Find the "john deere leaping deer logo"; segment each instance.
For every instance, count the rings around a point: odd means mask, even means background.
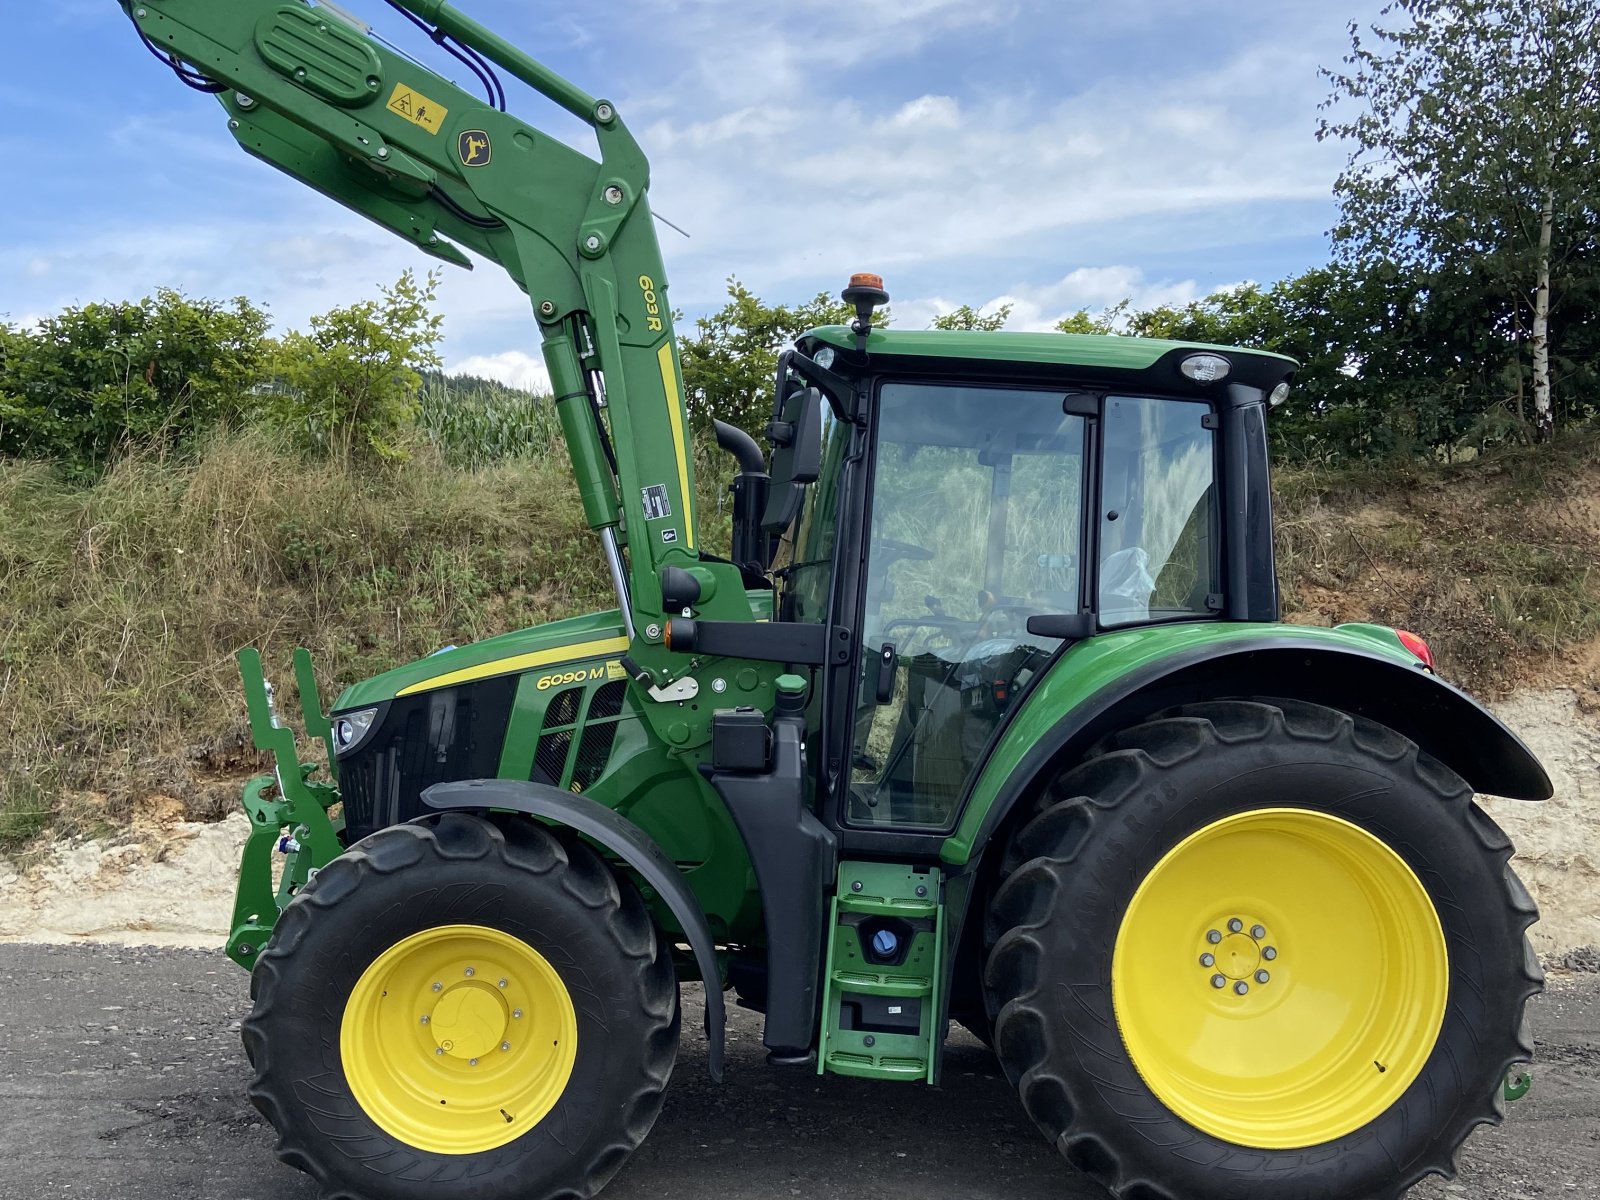
[[[488,133],[481,130],[469,130],[460,133],[458,145],[460,157],[464,166],[477,167],[487,166],[491,160],[491,145]]]

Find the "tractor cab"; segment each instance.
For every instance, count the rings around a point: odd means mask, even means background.
[[[825,820],[844,832],[943,835],[958,819],[961,800],[1006,716],[1063,647],[1102,631],[1168,623],[1277,619],[1263,410],[1285,396],[1293,362],[1272,354],[1120,337],[870,329],[859,325],[812,330],[781,362],[774,429],[782,440],[815,423],[815,466],[776,451],[766,518],[779,621],[823,624],[849,633],[853,661],[830,666],[813,701],[813,769]]]

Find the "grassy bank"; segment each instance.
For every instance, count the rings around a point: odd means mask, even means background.
[[[1447,465],[1374,466],[1337,472],[1306,470],[1279,472],[1275,480],[1279,569],[1288,619],[1317,624],[1363,619],[1414,630],[1430,640],[1443,675],[1485,696],[1496,697],[1524,684],[1563,683],[1600,698],[1596,640],[1600,638],[1600,437],[1590,434],[1539,447],[1508,448],[1474,461]]]
[[[211,817],[235,802],[235,777],[250,761],[233,657],[242,645],[259,646],[283,684],[291,648],[304,644],[315,653],[326,689],[439,648],[603,605],[610,591],[562,464],[525,459],[472,473],[451,468],[424,453],[397,467],[360,470],[305,462],[259,434],[215,440],[195,466],[127,459],[92,486],[72,488],[39,464],[0,463],[0,841],[14,844],[52,823],[69,833],[124,822],[142,797],[172,796],[190,816]]]
[[[610,591],[562,457],[537,455],[472,471],[424,449],[402,465],[359,469],[304,461],[259,433],[216,438],[192,465],[130,458],[88,487],[69,485],[43,465],[0,461],[0,848],[22,844],[48,827],[69,834],[122,825],[143,804],[170,797],[192,818],[214,817],[235,805],[239,775],[254,768],[233,661],[240,646],[259,646],[283,686],[293,646],[312,648],[326,692],[432,650],[612,603]],[[1432,640],[1446,675],[1490,695],[1537,678],[1595,686],[1593,649],[1600,623],[1600,441],[1590,437],[1448,467],[1283,472],[1278,476],[1280,568],[1289,618],[1316,623],[1369,619],[1413,629]],[[702,512],[726,541],[710,471],[703,471]]]

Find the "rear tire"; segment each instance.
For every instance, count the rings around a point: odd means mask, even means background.
[[[619,883],[592,849],[526,820],[495,821],[452,812],[380,830],[316,873],[283,914],[251,977],[254,1008],[241,1034],[256,1074],[249,1097],[279,1132],[278,1155],[341,1200],[422,1200],[450,1192],[493,1200],[592,1197],[647,1135],[659,1112],[678,1048],[679,1010],[675,973],[637,892]]]
[[[1524,934],[1537,912],[1509,865],[1511,843],[1475,805],[1464,782],[1393,731],[1330,709],[1289,701],[1198,704],[1112,737],[1050,786],[1038,813],[1011,838],[987,921],[985,987],[1000,1061],[1038,1127],[1068,1160],[1124,1200],[1346,1200],[1397,1197],[1427,1174],[1454,1174],[1454,1153],[1476,1125],[1499,1122],[1505,1070],[1532,1055],[1522,1010],[1543,979]]]

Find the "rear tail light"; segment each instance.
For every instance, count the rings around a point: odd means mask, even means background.
[[[1404,630],[1396,629],[1396,633],[1400,641],[1408,651],[1412,653],[1431,671],[1435,670],[1435,664],[1431,650],[1426,641],[1414,633]]]

